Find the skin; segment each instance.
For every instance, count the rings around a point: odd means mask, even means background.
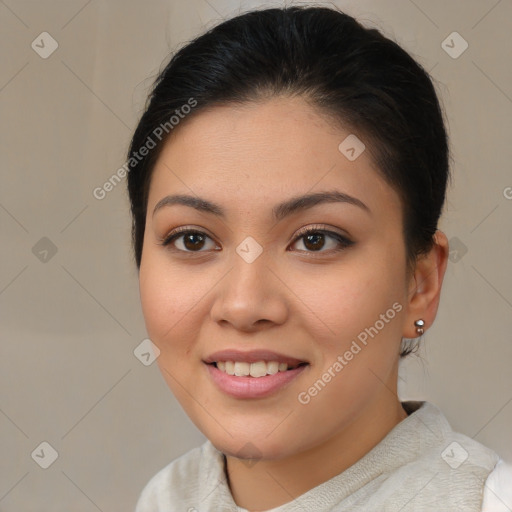
[[[448,252],[447,236],[437,230],[434,249],[417,260],[412,274],[407,272],[401,203],[398,195],[377,172],[367,149],[355,161],[349,161],[337,147],[351,132],[332,125],[301,97],[277,97],[257,103],[216,107],[189,118],[174,130],[155,166],[150,187],[140,275],[140,296],[148,334],[161,351],[157,361],[165,380],[192,421],[226,457],[229,487],[237,505],[256,511],[281,506],[345,470],[372,449],[395,426],[407,416],[396,394],[400,339],[417,337],[414,321],[422,317],[428,329],[436,315]],[[298,377],[268,398],[240,399],[226,395],[214,385],[202,360],[214,351],[234,347],[244,350],[266,348],[310,362]],[[298,394],[308,390],[350,346],[361,331],[374,324],[396,302],[403,307],[322,390],[305,405],[298,401]],[[366,204],[370,212],[349,203],[323,203],[275,222],[271,216],[273,206],[296,195],[332,190],[349,194]],[[226,212],[225,220],[183,205],[165,206],[152,215],[155,205],[168,194],[196,195],[219,204]],[[310,226],[335,231],[355,242],[336,253],[337,241],[326,234],[323,240],[295,239],[300,228]],[[158,243],[173,230],[183,225],[206,233],[201,246],[186,245],[183,235],[166,248]],[[249,264],[235,252],[238,245],[250,235],[264,250],[256,260]]]

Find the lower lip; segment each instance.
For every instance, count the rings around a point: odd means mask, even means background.
[[[277,373],[273,375],[267,375],[263,377],[255,377],[245,376],[239,377],[230,375],[220,370],[212,364],[205,363],[211,377],[220,390],[227,394],[237,398],[259,398],[266,397],[276,392],[301,374],[304,369],[310,365],[303,365],[291,370]]]

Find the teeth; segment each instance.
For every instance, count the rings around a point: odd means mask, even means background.
[[[266,375],[267,373],[267,364],[263,361],[259,361],[261,362],[251,363],[250,366],[249,372],[251,376],[252,377],[261,377]]]
[[[235,362],[234,365],[234,375],[237,376],[245,376],[249,375],[250,371],[250,367],[249,363],[241,362]]]
[[[288,363],[280,363],[277,361],[260,361],[253,363],[235,361],[237,362],[229,361],[218,361],[216,364],[218,369],[230,375],[241,376],[262,377],[268,375],[273,375],[279,372],[288,371]]]
[[[267,363],[267,373],[272,375],[278,373],[279,369],[279,363],[275,361],[272,361]]]

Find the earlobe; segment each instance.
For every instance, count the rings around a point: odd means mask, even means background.
[[[413,276],[411,276],[404,329],[403,338],[416,338],[422,335],[433,323],[437,313],[442,285],[448,261],[448,241],[446,235],[438,229],[434,236],[434,245],[428,253],[420,256],[416,262]],[[418,320],[423,320],[423,325],[415,324]]]

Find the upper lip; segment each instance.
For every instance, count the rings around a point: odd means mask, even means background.
[[[303,363],[308,363],[306,361],[272,351],[263,349],[259,350],[243,351],[235,349],[225,349],[211,354],[203,361],[208,364],[220,361],[227,361],[255,363],[261,361],[276,361],[280,363],[285,363],[289,366],[294,366]]]

